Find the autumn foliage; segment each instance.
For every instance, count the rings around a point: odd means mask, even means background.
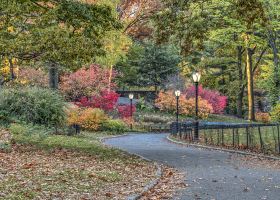
[[[68,111],[68,124],[71,125],[75,124],[80,125],[83,129],[91,131],[96,131],[100,128],[102,123],[108,119],[108,117],[103,110],[95,108],[87,108],[85,109],[73,108]]]
[[[201,86],[199,86],[198,91],[199,91],[199,95],[202,99],[207,101],[211,105],[213,109],[213,113],[218,114],[222,114],[227,104],[227,98],[226,96],[222,96],[218,91],[216,91],[205,89]],[[189,87],[184,93],[185,94],[187,99],[191,98],[195,98],[195,86],[191,86],[193,87]]]
[[[257,112],[255,115],[256,121],[265,123],[269,123],[271,120],[270,114],[268,113],[261,112]]]
[[[99,108],[106,111],[113,111],[116,106],[118,99],[120,95],[118,94],[114,91],[102,91],[100,94],[100,95],[93,96],[91,100],[92,102],[92,107],[97,108]]]
[[[99,108],[105,111],[111,111],[115,109],[118,99],[120,95],[118,94],[114,91],[102,91],[100,94],[89,97],[90,98],[84,96],[74,103],[80,107],[86,107]]]
[[[160,92],[157,99],[156,100],[156,105],[159,109],[163,111],[174,112],[176,111],[176,99],[172,90],[167,92]],[[179,99],[180,104],[179,112],[182,114],[190,116],[194,116],[195,114],[195,100],[194,98],[186,99],[184,95],[181,95]],[[199,98],[199,111],[198,116],[201,118],[207,118],[210,113],[213,113],[213,107],[205,100],[200,97]]]
[[[61,90],[69,100],[76,100],[82,97],[88,97],[95,96],[100,94],[100,92],[111,89],[115,87],[115,83],[110,83],[111,79],[112,81],[116,75],[115,71],[112,72],[111,77],[110,75],[110,70],[105,68],[101,68],[99,65],[92,65],[88,68],[83,68],[73,73],[65,75],[62,77]]]
[[[133,112],[134,114],[136,110],[136,106],[134,104],[132,107],[132,113],[131,112],[131,108],[130,105],[120,105],[117,107],[119,115],[122,119],[129,118],[131,117],[131,114],[133,115]]]

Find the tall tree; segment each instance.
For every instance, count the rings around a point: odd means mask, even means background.
[[[132,50],[128,55],[128,58],[122,62],[118,63],[119,68],[125,75],[125,79],[126,83],[133,85],[140,86],[153,86],[156,92],[158,90],[166,80],[168,76],[176,73],[178,68],[178,64],[180,60],[179,55],[177,51],[174,47],[170,46],[157,45],[152,43],[145,43],[142,47],[137,45]],[[130,74],[132,74],[132,79],[126,77]]]
[[[112,8],[106,5],[93,4],[89,4],[76,1],[70,1],[64,0],[60,1],[56,0],[51,1],[23,0],[6,5],[2,0],[0,10],[2,14],[1,16],[5,22],[3,26],[13,27],[15,30],[9,43],[4,42],[12,36],[7,34],[3,30],[3,34],[0,33],[0,40],[3,45],[0,46],[0,51],[3,54],[8,54],[21,60],[31,60],[48,66],[50,73],[50,85],[55,88],[57,87],[57,74],[59,69],[68,70],[74,70],[87,63],[93,62],[95,57],[104,54],[102,36],[109,31],[121,29],[121,24],[112,13]],[[8,46],[9,52],[6,51]]]

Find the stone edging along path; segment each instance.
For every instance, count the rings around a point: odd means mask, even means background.
[[[191,144],[186,142],[178,141],[172,138],[171,139],[171,135],[169,135],[165,138],[169,141],[176,144],[185,145],[192,147],[202,148],[205,149],[221,151],[232,153],[236,153],[238,154],[251,156],[263,158],[274,160],[276,160],[280,161],[280,158],[278,157],[273,156],[269,156],[261,154],[252,153],[243,151],[227,149],[223,148],[216,147],[203,145],[199,144]]]
[[[144,196],[145,192],[146,193],[156,186],[159,182],[162,177],[163,173],[162,167],[158,164],[155,161],[154,163],[157,168],[156,174],[156,178],[148,183],[144,188],[142,192],[138,194],[134,194],[128,197],[127,196],[127,200],[137,200]],[[110,145],[106,145],[104,142],[105,140],[113,138],[116,138],[128,136],[130,134],[125,134],[121,135],[111,136],[101,138],[100,141],[104,146],[112,147]],[[126,152],[127,153],[131,155],[132,155],[136,156],[143,160],[150,162],[154,162],[153,161],[142,156],[134,153]]]

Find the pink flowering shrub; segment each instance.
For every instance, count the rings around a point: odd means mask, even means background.
[[[109,90],[110,89],[114,89],[116,85],[113,83],[109,83],[111,82],[109,81],[114,79],[116,75],[116,71],[113,71],[110,79],[110,71],[109,69],[103,68],[98,65],[91,65],[88,69],[86,68],[79,69],[79,70],[73,73],[64,75],[62,78],[62,81],[60,89],[68,99],[72,100],[76,100],[84,96],[88,97],[93,96],[100,94],[101,91]]]
[[[214,113],[219,114],[223,113],[225,108],[227,104],[227,98],[226,96],[222,96],[218,91],[216,91],[205,89],[201,86],[200,85],[198,91],[200,92],[198,93],[201,98],[208,101],[212,106],[213,107],[213,111]],[[195,96],[195,86],[192,86],[187,89],[185,93],[187,99],[196,97]]]

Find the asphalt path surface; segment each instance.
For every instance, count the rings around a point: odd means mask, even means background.
[[[105,144],[127,151],[127,152],[137,154],[162,164],[166,164],[173,167],[186,174],[186,182],[189,186],[185,189],[177,194],[173,199],[191,200],[195,199],[216,200],[256,200],[261,199],[266,200],[280,200],[280,170],[275,169],[257,168],[246,166],[241,166],[233,161],[230,153],[203,149],[174,144],[166,140],[167,134],[132,134],[127,136],[109,139],[105,140]]]

